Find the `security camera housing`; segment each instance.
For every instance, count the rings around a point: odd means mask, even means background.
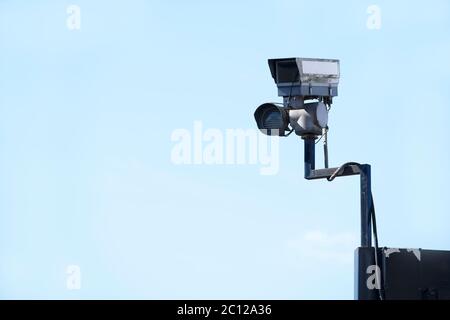
[[[340,73],[339,60],[333,59],[290,58],[283,58],[281,59],[269,59],[268,61],[272,76],[278,88],[278,96],[285,97],[301,96],[307,99],[312,99],[322,97],[327,97],[331,98],[338,95],[338,88]]]

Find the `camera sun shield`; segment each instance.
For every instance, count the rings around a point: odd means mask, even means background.
[[[268,61],[272,76],[278,88],[278,95],[283,97],[300,96],[308,98],[329,97],[333,97],[338,95],[338,87],[340,75],[340,69],[339,60],[333,59],[292,58],[285,58],[281,59],[269,59]]]

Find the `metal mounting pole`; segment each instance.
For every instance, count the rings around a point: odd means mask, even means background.
[[[371,216],[370,212],[372,204],[371,187],[371,166],[366,164],[361,166],[360,178],[361,198],[361,247],[371,247],[372,242],[371,239]]]
[[[318,179],[327,179],[335,175],[336,177],[352,175],[360,175],[360,191],[361,213],[361,247],[371,247],[371,217],[370,212],[372,204],[371,189],[371,167],[367,164],[350,164],[340,169],[340,172],[336,172],[341,168],[335,168],[315,169],[315,137],[304,137],[304,142],[305,156],[304,154],[305,178],[309,180]]]
[[[315,142],[316,138],[314,137],[305,137],[304,139],[303,137],[304,143],[304,155],[305,175],[306,175],[315,170]]]

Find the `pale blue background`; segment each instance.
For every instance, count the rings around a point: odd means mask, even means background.
[[[302,142],[293,136],[280,142],[280,173],[274,176],[259,176],[259,166],[175,166],[170,162],[171,132],[177,128],[192,129],[194,120],[202,120],[205,128],[254,128],[253,111],[259,103],[276,100],[276,90],[266,65],[266,58],[297,56],[341,59],[341,89],[330,116],[330,155],[333,166],[351,160],[373,164],[373,189],[378,212],[380,244],[390,246],[450,249],[448,197],[450,66],[450,4],[447,0],[415,1],[180,1],[73,1],[81,7],[81,31],[68,31],[66,24],[68,1],[23,1],[1,0],[0,7],[0,298],[213,298],[353,299],[353,249],[358,246],[359,220],[358,177],[337,180],[333,183],[303,181]],[[80,265],[82,273],[82,290],[72,291],[66,289],[66,265]],[[367,6],[377,4],[382,10],[382,30],[367,30]]]

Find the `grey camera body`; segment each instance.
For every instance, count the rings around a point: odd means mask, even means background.
[[[323,133],[323,129],[327,127],[328,123],[328,112],[326,106],[321,102],[314,103],[306,103],[302,108],[296,109],[290,109],[288,112],[289,116],[290,124],[293,129],[298,136],[318,136]]]
[[[280,59],[269,59],[268,62],[272,76],[278,88],[278,96],[286,97],[299,96],[310,98],[329,97],[333,97],[338,95],[338,88],[340,73],[340,69],[339,60],[333,59],[290,58],[284,58]]]

